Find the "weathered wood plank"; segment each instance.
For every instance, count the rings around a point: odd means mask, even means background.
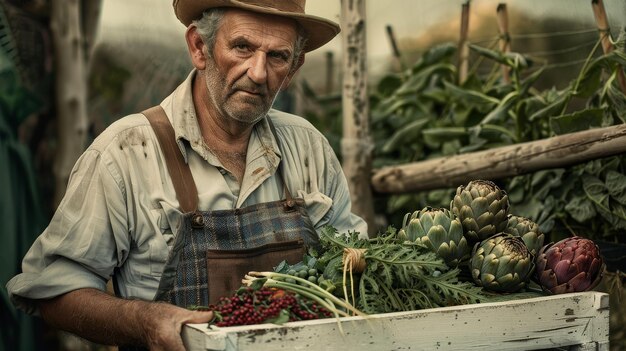
[[[595,159],[626,153],[626,123],[621,125],[592,129],[545,139],[476,152],[435,159],[398,166],[387,167],[376,170],[372,180],[373,189],[381,193],[403,193],[441,188],[454,188],[475,179],[493,180],[527,173],[539,170],[569,166]]]
[[[608,295],[603,293],[588,292],[502,302],[479,304],[375,315],[366,318],[358,317],[341,318],[343,335],[339,331],[337,320],[331,319],[287,323],[281,326],[268,324],[247,327],[209,328],[205,325],[185,325],[184,337],[188,350],[253,350],[257,351],[294,350],[405,350],[410,349],[453,350],[531,350],[577,345],[583,349],[602,349],[608,347],[609,327]]]
[[[343,53],[343,79],[342,83],[343,135],[341,142],[342,164],[350,192],[352,207],[352,212],[360,216],[368,223],[370,236],[374,234],[379,230],[375,226],[375,217],[370,180],[372,159],[373,145],[370,134],[369,117],[369,97],[367,91],[366,18],[366,0],[341,0],[341,18]]]

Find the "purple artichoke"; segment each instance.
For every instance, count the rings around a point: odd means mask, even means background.
[[[597,245],[591,240],[575,236],[560,241],[555,244],[549,244],[541,248],[536,259],[536,277],[542,288],[552,294],[557,294],[587,291],[592,289],[600,283],[605,266]]]

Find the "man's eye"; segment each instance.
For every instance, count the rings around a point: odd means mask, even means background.
[[[270,52],[268,56],[272,57],[270,58],[278,59],[283,61],[287,61],[289,59],[288,55],[283,53],[277,52]]]
[[[237,50],[242,51],[248,51],[249,49],[248,45],[244,44],[237,44],[233,47]]]

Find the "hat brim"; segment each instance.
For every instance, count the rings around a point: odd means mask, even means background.
[[[254,12],[290,18],[298,22],[307,33],[307,41],[303,51],[308,52],[317,49],[332,40],[340,31],[339,25],[331,21],[321,17],[294,12],[286,12],[267,7],[258,6],[245,3],[235,0],[200,0],[188,1],[184,6],[180,6],[180,0],[174,0],[173,6],[176,16],[185,26],[189,26],[193,20],[199,19],[204,11],[211,8],[238,8]]]

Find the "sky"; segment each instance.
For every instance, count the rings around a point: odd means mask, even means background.
[[[377,43],[387,43],[385,28],[386,24],[392,24],[398,36],[418,35],[437,22],[459,17],[461,6],[466,1],[458,0],[369,0],[366,7],[368,35],[368,50],[374,55],[390,54],[389,45],[377,45]],[[108,29],[135,26],[141,29],[184,34],[184,26],[175,18],[170,0],[105,0],[103,4],[101,23],[102,34],[106,37]],[[474,0],[471,7],[492,7],[494,11],[499,3],[506,3],[512,8],[514,7],[537,16],[548,15],[579,19],[593,24],[593,15],[589,0],[508,0]],[[309,0],[306,9],[308,13],[340,22],[341,0]],[[605,7],[613,23],[617,22],[626,25],[626,0],[604,0]],[[323,49],[338,51],[341,47],[341,38],[337,37]]]
[[[459,23],[461,6],[466,0],[370,0],[366,2],[368,64],[370,71],[387,70],[391,49],[385,29],[386,25],[392,25],[399,44],[406,38],[424,36],[433,25],[446,22]],[[159,40],[180,48],[181,52],[185,51],[183,36],[185,28],[176,18],[173,12],[171,0],[105,0],[103,6],[98,40],[105,41],[115,38],[123,42],[124,37],[143,38],[150,40]],[[539,20],[546,15],[579,21],[582,28],[594,28],[595,24],[590,0],[472,0],[471,11],[476,13],[480,12],[493,11],[494,17],[498,3],[507,3],[510,12],[521,11]],[[308,13],[340,22],[341,0],[308,0],[306,9]],[[342,39],[341,34],[325,46],[307,55],[304,71],[308,65],[319,65],[323,63],[328,51],[334,52],[337,61],[342,49]],[[626,27],[626,0],[603,0],[612,27]],[[470,30],[477,23],[470,21]]]

